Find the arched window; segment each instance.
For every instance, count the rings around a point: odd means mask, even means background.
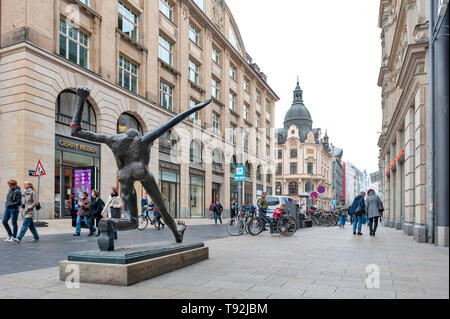
[[[73,91],[65,90],[59,94],[56,101],[55,114],[55,118],[56,122],[66,125],[71,125],[73,115],[75,111],[77,100],[77,96]],[[93,108],[90,102],[86,100],[83,111],[82,116],[82,121],[81,125],[83,129],[94,132],[96,132],[96,116]]]
[[[296,182],[290,182],[289,185],[289,195],[293,195],[297,196],[298,194],[298,183]]]
[[[282,195],[282,184],[278,182],[276,184],[276,195]]]
[[[271,174],[268,172],[266,176],[266,183],[271,184],[272,182],[272,174]]]
[[[215,167],[222,167],[222,154],[220,150],[221,149],[214,149],[214,150],[212,154],[212,165]]]
[[[313,182],[307,182],[305,185],[305,192],[312,192],[314,187],[315,186],[311,183]]]
[[[136,129],[142,136],[143,134],[143,130],[140,124],[136,118],[134,116],[127,113],[123,113],[119,118],[118,122],[117,123],[117,133],[122,134],[120,133],[125,133],[127,130],[132,129]]]
[[[245,174],[247,178],[251,178],[251,166],[249,162],[246,162],[245,167]]]
[[[234,154],[231,159],[230,166],[230,173],[234,174],[232,175],[234,176],[235,171],[237,164],[236,156]]]
[[[176,138],[173,134],[170,130],[167,132],[162,136],[161,137],[159,141],[159,149],[161,153],[169,154],[170,155],[172,151],[175,155],[177,152],[177,142]]]
[[[256,172],[256,177],[258,181],[261,181],[262,180],[261,167],[262,166],[258,166]]]
[[[190,145],[190,159],[191,163],[195,163],[200,164],[202,163],[202,152],[201,147],[199,143],[195,141],[192,141]]]

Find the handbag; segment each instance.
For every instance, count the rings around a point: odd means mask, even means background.
[[[110,208],[111,218],[116,219],[120,219],[121,217],[121,209],[119,208]]]
[[[41,205],[39,201],[36,206],[36,210],[39,210],[37,211],[41,210]]]

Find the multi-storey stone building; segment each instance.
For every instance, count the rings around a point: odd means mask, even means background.
[[[344,199],[344,170],[342,158],[343,156],[343,149],[332,146],[333,151],[334,155],[333,162],[333,198],[335,205],[340,203],[341,200]]]
[[[41,179],[40,199],[42,206],[41,217],[69,217],[76,209],[76,198],[82,189],[97,188],[105,198],[111,186],[117,186],[117,171],[112,152],[105,146],[85,142],[71,137],[69,127],[76,97],[74,93],[77,85],[88,85],[92,91],[83,116],[83,128],[112,135],[132,128],[147,133],[197,103],[212,97],[213,103],[166,135],[153,145],[150,169],[157,178],[170,211],[175,217],[188,218],[203,217],[213,199],[219,199],[227,210],[231,199],[237,196],[237,186],[233,181],[233,166],[241,163],[247,165],[246,195],[249,201],[256,201],[257,185],[272,191],[274,184],[270,169],[274,152],[273,129],[275,102],[279,99],[268,84],[266,76],[248,55],[234,18],[225,2],[218,0],[50,0],[46,1],[4,0],[0,2],[0,149],[0,185],[6,186],[7,179],[16,178],[20,183],[31,178],[28,174],[40,159],[48,174]],[[260,173],[265,177],[258,181],[256,167],[265,167]],[[138,197],[144,196],[144,190],[136,183]],[[7,187],[0,187],[0,198],[5,197]]]
[[[321,209],[328,209],[333,198],[332,182],[333,178],[333,154],[330,148],[329,139],[327,133],[322,139],[322,133],[320,128],[312,128],[313,121],[310,114],[303,101],[303,93],[298,81],[294,93],[294,100],[292,105],[285,117],[283,129],[277,129],[276,161],[277,165],[276,180],[276,194],[290,196],[298,200],[302,200]],[[320,186],[325,186],[325,192],[319,195],[317,200],[312,201],[308,198],[312,192],[317,192]]]

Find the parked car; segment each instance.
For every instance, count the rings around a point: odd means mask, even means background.
[[[276,208],[282,203],[287,204],[291,202],[298,204],[296,200],[290,197],[286,196],[272,196],[266,195],[266,200],[268,205],[267,216],[271,218],[272,218]],[[256,199],[259,200],[260,196]]]

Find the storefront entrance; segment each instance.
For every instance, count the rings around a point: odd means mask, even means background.
[[[179,166],[175,164],[163,162],[160,162],[160,172],[159,176],[160,188],[167,208],[172,217],[177,218],[179,217],[179,201],[178,203],[179,195]]]

